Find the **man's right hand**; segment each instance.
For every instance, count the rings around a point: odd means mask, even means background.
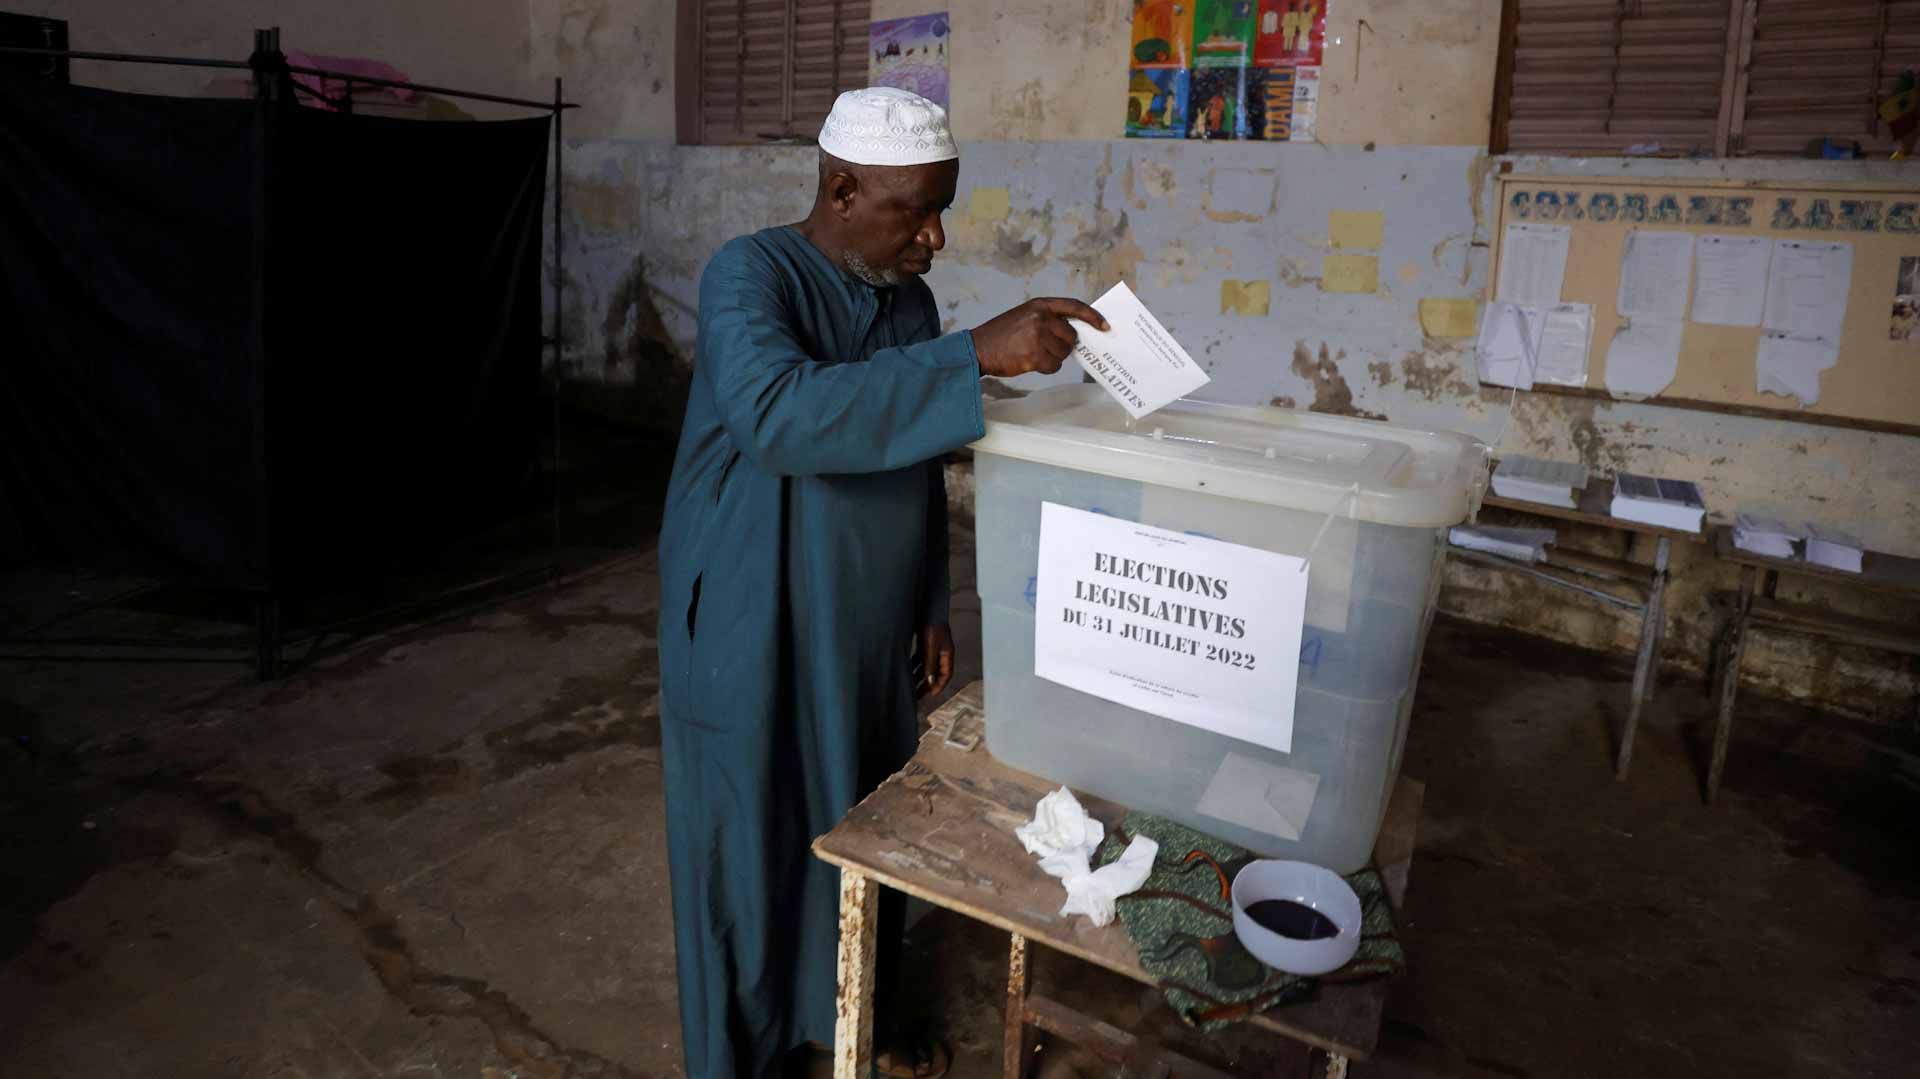
[[[981,374],[1006,379],[1031,372],[1052,373],[1058,371],[1077,343],[1077,333],[1067,320],[1075,319],[1106,331],[1109,324],[1095,309],[1077,300],[1062,298],[1037,298],[1026,302],[980,325],[972,331]]]

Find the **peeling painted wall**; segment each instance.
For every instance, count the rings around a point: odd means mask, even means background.
[[[1090,142],[976,142],[965,147],[958,201],[947,219],[948,246],[930,276],[948,330],[970,327],[1035,294],[1092,295],[1127,279],[1214,377],[1200,396],[1238,403],[1277,404],[1470,433],[1508,451],[1582,460],[1597,471],[1633,470],[1700,480],[1720,515],[1748,506],[1845,525],[1879,548],[1920,554],[1920,439],[1753,418],[1478,387],[1469,341],[1425,337],[1417,313],[1421,297],[1478,297],[1487,286],[1493,164],[1474,148],[1216,144],[1122,140]],[[697,273],[709,253],[733,234],[802,217],[812,197],[812,152],[802,148],[680,149],[642,141],[592,140],[573,151],[575,216],[567,236],[573,357],[585,374],[617,380],[647,377],[643,324],[666,341],[672,363],[691,355]],[[1578,644],[1626,653],[1637,641],[1637,622],[1513,577],[1454,566],[1442,605],[1475,619],[1508,623]],[[1748,655],[1757,679],[1782,693],[1819,696],[1863,712],[1898,714],[1913,686],[1898,659],[1763,636]],[[1699,672],[1720,623],[1712,595],[1735,584],[1703,547],[1680,547],[1670,597],[1669,661]],[[1377,293],[1341,294],[1324,291],[1330,211],[1382,211],[1386,223],[1381,243]],[[1724,177],[1833,178],[1837,166],[1814,163],[1738,163],[1523,161],[1522,170]],[[1268,282],[1267,314],[1245,315],[1222,295],[1224,281]],[[1864,613],[1897,614],[1897,606],[1817,588],[1803,597]],[[1618,555],[1617,536],[1565,529],[1563,543]],[[1881,164],[1851,175],[1903,184],[1920,180],[1920,169]],[[1020,389],[1079,377],[1071,371],[1016,380]]]
[[[542,96],[551,95],[551,78],[562,76],[567,99],[582,104],[565,119],[568,132],[583,140],[611,136],[673,141],[674,135],[676,0],[522,0],[526,15],[527,67]]]

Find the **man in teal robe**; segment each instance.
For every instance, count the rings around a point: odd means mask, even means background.
[[[945,243],[940,218],[955,195],[959,162],[940,107],[901,90],[872,89],[844,94],[822,132],[819,189],[807,220],[731,240],[709,263],[700,282],[698,353],[660,541],[662,599],[659,637],[669,849],[686,1073],[694,1079],[776,1075],[790,1050],[834,1037],[838,872],[810,856],[809,845],[912,754],[916,693],[939,692],[951,675],[945,490],[939,457],[984,434],[978,378],[1057,370],[1077,339],[1068,317],[1106,328],[1098,313],[1073,299],[1033,299],[969,331],[943,335],[933,296],[921,277]],[[918,645],[929,678],[914,686],[908,656]]]

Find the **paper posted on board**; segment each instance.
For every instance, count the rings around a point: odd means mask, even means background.
[[[1476,349],[1478,379],[1482,383],[1531,390],[1544,323],[1539,306],[1496,301],[1486,305]]]
[[[1626,318],[1651,318],[1678,322],[1686,313],[1694,250],[1694,235],[1686,232],[1636,229],[1628,234],[1617,292],[1616,312]]]
[[[1816,404],[1819,400],[1821,374],[1838,363],[1838,343],[1834,339],[1787,334],[1769,330],[1762,333],[1756,352],[1756,389],[1761,392],[1795,397],[1803,408]]]
[[[1852,250],[1851,243],[1776,240],[1771,258],[1763,324],[1764,328],[1778,333],[1839,340],[1843,326],[1851,282]]]
[[[1110,323],[1107,332],[1077,321],[1073,325],[1079,336],[1073,357],[1133,418],[1140,418],[1188,394],[1209,382],[1210,378],[1148,310],[1126,284],[1121,281],[1091,305]]]
[[[1496,299],[1503,302],[1534,305],[1557,304],[1561,299],[1570,240],[1570,229],[1566,226],[1525,223],[1513,223],[1505,226],[1502,234],[1497,277]]]
[[[1586,381],[1592,322],[1591,304],[1577,303],[1542,305],[1509,304],[1496,301],[1488,305],[1478,341],[1478,374],[1480,383],[1529,390],[1537,383],[1583,387]]]
[[[1762,320],[1772,245],[1766,237],[1708,234],[1698,237],[1692,304],[1692,320],[1700,323],[1736,326],[1758,326]]]
[[[1656,396],[1675,380],[1685,326],[1682,322],[1655,319],[1640,319],[1618,328],[1605,355],[1605,386],[1613,397],[1635,400]]]

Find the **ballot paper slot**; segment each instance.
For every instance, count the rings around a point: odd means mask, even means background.
[[[1149,439],[1158,443],[1200,448],[1226,458],[1222,463],[1232,463],[1231,457],[1297,464],[1322,473],[1339,472],[1346,475],[1378,479],[1390,475],[1407,455],[1406,447],[1360,442],[1356,440],[1292,439],[1261,442],[1240,442],[1194,434],[1179,434],[1157,426],[1130,431],[1130,437]],[[1344,444],[1327,445],[1330,440]]]

